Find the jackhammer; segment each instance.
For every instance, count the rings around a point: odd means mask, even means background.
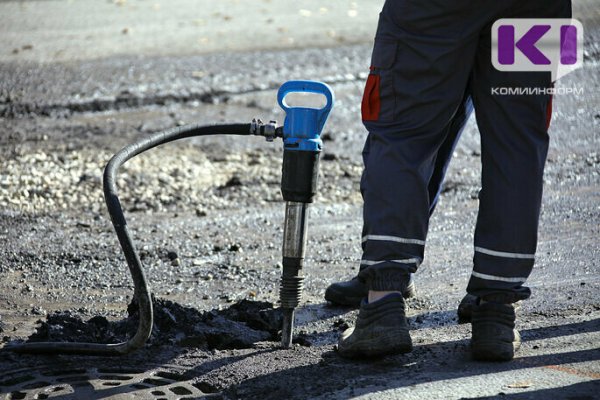
[[[119,167],[132,158],[150,149],[172,141],[191,137],[223,134],[264,136],[270,143],[277,137],[283,138],[284,148],[281,188],[283,197],[286,202],[283,245],[283,265],[280,292],[280,301],[283,312],[282,346],[287,349],[292,343],[294,312],[299,303],[303,287],[302,270],[305,256],[308,204],[313,202],[317,187],[319,157],[322,147],[320,135],[334,102],[334,96],[330,87],[324,83],[311,81],[290,81],[283,84],[278,91],[278,102],[286,114],[284,125],[279,127],[274,120],[266,124],[259,120],[254,120],[249,124],[236,124],[205,126],[196,125],[179,127],[155,134],[126,146],[113,156],[104,170],[103,187],[105,202],[134,283],[134,299],[138,301],[139,323],[135,335],[125,342],[111,344],[64,342],[32,342],[5,346],[3,350],[24,353],[78,354],[107,356],[126,354],[144,346],[151,334],[153,325],[153,313],[151,296],[142,264],[133,244],[116,189],[116,174]],[[294,92],[319,94],[327,98],[324,108],[290,107],[284,98]]]
[[[282,345],[285,349],[291,345],[295,309],[299,303],[303,287],[302,267],[304,263],[308,214],[308,204],[313,202],[317,189],[319,158],[322,147],[320,135],[334,101],[332,91],[324,83],[290,81],[281,86],[278,93],[278,102],[286,114],[283,130],[284,151],[283,160],[281,189],[286,205],[284,226],[282,272],[280,295],[280,300],[283,313]],[[289,107],[284,100],[288,93],[301,91],[323,94],[328,102],[323,109]]]

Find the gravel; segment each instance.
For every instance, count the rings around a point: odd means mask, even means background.
[[[177,152],[151,151],[131,160],[122,167],[117,180],[119,195],[125,207],[130,211],[144,211],[151,212],[198,207],[197,214],[202,215],[211,210],[231,208],[240,203],[264,204],[281,200],[279,189],[281,155],[254,151],[238,153],[215,159],[210,158],[198,148],[179,148]],[[38,150],[34,152],[1,159],[0,167],[0,205],[3,209],[31,213],[70,209],[89,210],[97,213],[105,208],[102,191],[102,175],[104,167],[112,155],[105,151],[78,150],[62,153]],[[334,163],[325,158],[321,179],[322,181],[319,201],[328,203],[342,200],[354,203],[361,200],[356,189],[362,167],[357,163],[346,160]]]

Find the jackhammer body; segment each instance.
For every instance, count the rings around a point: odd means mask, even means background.
[[[321,133],[334,101],[333,91],[324,83],[309,81],[290,81],[281,86],[278,93],[278,102],[286,114],[283,130],[284,149],[281,188],[283,198],[286,202],[282,256],[282,274],[280,290],[280,301],[283,312],[282,347],[289,348],[292,342],[294,312],[300,301],[303,287],[303,268],[306,249],[306,239],[308,216],[308,205],[313,202],[317,192],[319,159],[322,148]],[[289,107],[284,98],[291,92],[311,93],[323,95],[327,102],[323,108]]]

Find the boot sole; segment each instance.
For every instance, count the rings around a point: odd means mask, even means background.
[[[509,361],[513,359],[516,352],[520,347],[520,342],[513,342],[511,343],[495,341],[479,341],[472,344],[472,353],[473,359],[480,361]]]
[[[349,358],[375,358],[392,355],[408,353],[412,351],[412,341],[408,332],[398,333],[389,333],[372,338],[353,341],[349,346],[338,345],[338,352],[342,357]]]

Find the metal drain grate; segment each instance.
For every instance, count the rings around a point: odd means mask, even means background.
[[[180,374],[159,367],[146,371],[122,368],[107,368],[57,369],[25,369],[13,372],[0,376],[0,400],[29,399],[49,399],[53,398],[68,399],[166,399],[193,399],[216,396],[207,394],[187,382]]]

